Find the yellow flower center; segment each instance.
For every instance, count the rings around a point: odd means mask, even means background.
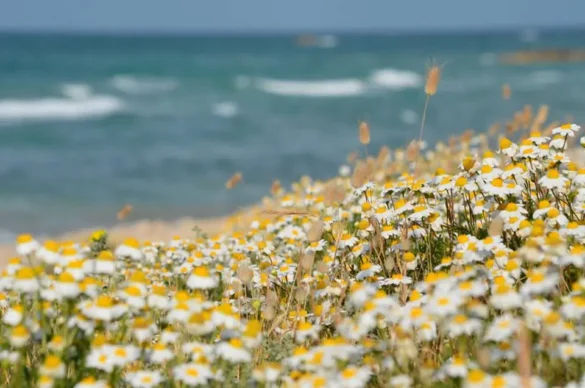
[[[480,370],[473,370],[469,372],[467,377],[468,381],[472,382],[473,383],[478,383],[482,382],[485,378],[485,373]]]
[[[12,336],[17,337],[24,337],[28,335],[28,329],[23,325],[17,325],[12,331]]]
[[[71,283],[75,282],[75,278],[73,276],[70,272],[64,272],[59,275],[59,282],[66,283]]]
[[[98,256],[97,258],[98,260],[109,261],[114,261],[115,259],[114,255],[109,251],[101,251]]]
[[[209,277],[210,275],[209,269],[207,267],[203,266],[198,266],[200,267],[196,267],[193,272],[196,276],[203,277]]]
[[[343,370],[341,374],[344,379],[350,379],[354,378],[357,374],[358,373],[357,369],[353,368],[350,367]]]
[[[498,178],[496,178],[491,181],[492,186],[500,188],[503,187],[503,183],[502,179]]]
[[[547,177],[550,179],[557,179],[561,176],[560,175],[558,171],[559,170],[554,169],[550,169],[547,173]]]
[[[137,239],[133,238],[126,238],[128,239],[124,240],[123,245],[133,248],[138,249],[139,247],[139,243]]]
[[[126,350],[122,347],[118,348],[117,347],[115,351],[114,352],[115,356],[120,358],[124,358],[128,355]]]
[[[33,241],[33,239],[32,235],[28,234],[22,234],[17,237],[17,243],[20,244],[24,244]]]
[[[29,267],[24,267],[19,269],[16,273],[15,278],[19,280],[29,280],[34,278],[35,277],[35,273],[33,269]]]
[[[510,147],[514,143],[508,139],[504,137],[502,137],[499,141],[499,146],[501,150],[506,149]]]
[[[140,297],[142,294],[141,289],[135,286],[128,286],[125,291],[129,296],[136,297]]]
[[[46,368],[53,369],[57,368],[61,363],[61,361],[59,357],[53,355],[49,355],[46,359],[44,365]]]
[[[97,298],[96,305],[97,307],[104,308],[109,308],[113,306],[113,301],[111,297],[105,295],[101,295]]]

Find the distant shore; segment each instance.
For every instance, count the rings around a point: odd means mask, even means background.
[[[183,218],[172,221],[152,220],[142,220],[126,223],[122,223],[107,229],[108,237],[114,244],[118,243],[129,237],[134,237],[141,241],[168,241],[177,236],[187,238],[193,237],[196,227],[208,235],[215,235],[224,231],[234,228],[234,221],[235,215],[230,216],[216,217],[199,219],[191,218]],[[100,228],[82,228],[55,236],[50,237],[56,241],[73,241],[77,242],[86,241],[93,231]],[[5,243],[0,245],[0,266],[4,266],[10,258],[16,256],[15,247],[15,243]],[[251,215],[253,211],[246,211],[241,213],[243,217]]]

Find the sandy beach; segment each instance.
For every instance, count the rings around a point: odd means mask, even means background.
[[[132,222],[124,222],[107,228],[109,239],[115,244],[130,236],[142,241],[167,241],[176,236],[180,236],[184,238],[192,238],[195,234],[194,228],[198,227],[204,233],[212,235],[245,227],[250,218],[259,211],[255,206],[232,215],[199,219],[187,217],[171,221],[155,220],[140,220]],[[56,241],[86,241],[93,231],[99,228],[83,228],[50,237]],[[0,244],[0,266],[4,266],[10,258],[16,255],[14,244]]]

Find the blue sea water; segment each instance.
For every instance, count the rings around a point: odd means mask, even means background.
[[[585,120],[585,63],[513,66],[500,64],[496,57],[502,52],[538,48],[579,48],[585,44],[585,31],[566,31],[541,31],[530,39],[519,32],[400,35],[342,35],[326,47],[299,47],[294,36],[152,36],[0,34],[0,234],[8,236],[22,231],[56,233],[80,227],[114,224],[116,212],[126,203],[134,204],[133,219],[217,216],[255,202],[268,193],[274,178],[287,185],[304,175],[321,178],[335,175],[348,154],[358,148],[357,123],[367,119],[372,129],[371,153],[383,145],[400,147],[417,136],[424,99],[423,86],[425,69],[433,61],[444,66],[438,93],[430,101],[424,140],[432,143],[471,128],[484,131],[490,124],[508,119],[526,104],[549,104],[552,119],[564,120],[570,114],[577,122]],[[243,172],[244,182],[233,191],[225,191],[225,181],[236,171]],[[513,97],[507,101],[501,99],[501,84],[510,83]]]

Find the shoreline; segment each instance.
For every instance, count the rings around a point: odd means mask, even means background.
[[[186,217],[173,220],[145,219],[118,224],[108,228],[90,227],[77,229],[44,239],[38,239],[42,243],[50,239],[57,241],[86,241],[95,230],[103,229],[107,231],[109,240],[115,244],[130,236],[142,241],[170,241],[174,236],[187,237],[195,234],[194,228],[199,227],[201,231],[209,235],[214,235],[241,227],[245,221],[258,211],[256,206],[229,215],[205,218],[198,218]],[[5,266],[9,260],[17,255],[15,249],[16,243],[0,243],[0,266]]]

